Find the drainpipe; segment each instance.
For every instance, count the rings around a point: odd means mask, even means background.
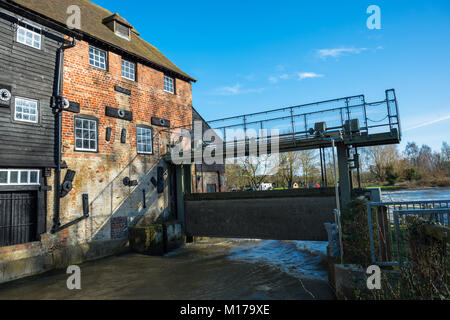
[[[55,103],[57,104],[55,110],[56,112],[55,117],[55,121],[57,125],[56,146],[56,159],[57,165],[55,173],[54,182],[54,209],[53,226],[51,232],[55,233],[61,225],[60,218],[60,196],[61,192],[60,188],[61,180],[61,170],[62,152],[61,148],[62,140],[62,113],[61,102],[62,92],[63,70],[63,66],[64,50],[72,48],[76,45],[76,40],[74,37],[72,41],[69,45],[65,42],[58,50],[58,60],[59,58],[58,69],[56,87],[56,99]]]

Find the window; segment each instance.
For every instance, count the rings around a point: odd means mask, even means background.
[[[21,43],[26,45],[37,49],[41,49],[41,34],[21,26],[19,26],[17,30],[17,42]],[[33,28],[37,30],[39,29],[35,28]]]
[[[137,145],[138,153],[145,154],[152,154],[153,152],[152,133],[152,129],[149,128],[137,127]]]
[[[15,120],[20,121],[34,123],[38,123],[38,102],[34,100],[32,100],[21,98],[16,98],[15,101]]]
[[[127,40],[130,40],[130,28],[127,26],[123,24],[116,22],[115,25],[115,34],[118,36]]]
[[[97,152],[97,121],[88,119],[79,118],[75,118],[75,150],[80,151]]]
[[[106,70],[106,52],[102,50],[93,47],[89,47],[89,63],[90,65],[101,69]]]
[[[122,76],[127,79],[134,81],[135,81],[136,77],[136,64],[132,62],[122,59]]]
[[[164,76],[164,90],[168,92],[173,94],[175,93],[174,86],[174,79],[170,77],[166,76]]]
[[[8,169],[0,169],[0,185],[40,185],[39,181],[40,171],[36,170]]]

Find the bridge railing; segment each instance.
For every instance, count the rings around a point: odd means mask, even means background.
[[[360,95],[289,107],[233,117],[210,121],[208,123],[225,143],[244,140],[251,129],[258,133],[261,130],[278,130],[281,138],[292,137],[293,140],[311,138],[310,129],[314,127],[316,123],[325,122],[328,130],[339,129],[344,129],[347,121],[357,119],[359,123],[358,133],[367,134],[390,132],[396,129],[401,132],[397,99],[394,88],[385,91],[385,100],[370,103],[366,102],[364,95]],[[235,136],[238,131],[242,133],[241,137]]]
[[[373,264],[385,266],[391,266],[407,264],[409,253],[407,233],[407,222],[408,218],[415,217],[421,218],[437,224],[448,227],[450,218],[450,200],[435,200],[431,201],[388,202],[374,202],[368,203],[367,208],[371,255]]]

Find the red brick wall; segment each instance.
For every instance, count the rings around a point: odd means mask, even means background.
[[[61,202],[61,215],[62,225],[82,216],[82,207],[81,194],[87,193],[90,201],[97,199],[92,206],[90,218],[70,228],[69,243],[88,241],[94,239],[111,240],[111,232],[116,226],[111,225],[112,218],[124,217],[130,213],[129,218],[142,210],[132,207],[124,209],[121,203],[131,196],[131,191],[121,183],[124,176],[129,175],[127,168],[129,165],[132,173],[139,171],[143,180],[142,172],[157,164],[165,150],[168,134],[160,131],[166,128],[151,126],[151,118],[156,117],[171,120],[171,128],[192,124],[192,92],[190,83],[176,78],[176,95],[164,91],[164,73],[137,63],[137,82],[121,78],[121,56],[111,52],[108,53],[108,71],[89,66],[89,43],[81,41],[73,48],[65,51],[64,62],[64,73],[63,96],[71,101],[80,103],[82,115],[95,116],[98,120],[98,153],[80,152],[74,150],[74,113],[63,112],[63,125],[62,134],[63,155],[62,160],[68,164],[69,169],[76,171],[73,190]],[[154,132],[153,155],[143,155],[132,161],[137,156],[136,129],[137,124],[144,124],[152,127]],[[164,192],[147,205],[155,207],[150,209],[152,217],[167,212],[168,192]],[[112,118],[105,115],[106,106],[133,111],[133,122]],[[131,96],[115,91],[115,85],[131,90]],[[127,140],[125,144],[120,143],[121,129],[127,129]],[[107,126],[113,128],[110,142],[105,139]],[[146,183],[147,192],[152,193],[151,185]],[[51,215],[48,215],[48,225],[51,226]],[[134,204],[142,197],[136,195]],[[114,194],[110,197],[110,187]],[[120,207],[120,213],[115,212]],[[66,174],[62,171],[62,178]]]
[[[105,71],[89,65],[89,44],[83,41],[78,43],[75,48],[66,50],[64,60],[64,75],[63,96],[81,104],[81,113],[94,116],[99,119],[99,153],[107,154],[114,152],[110,143],[105,141],[106,127],[113,127],[112,137],[117,139],[120,135],[120,130],[115,130],[116,124],[119,120],[105,116],[105,107],[124,108],[118,101],[117,96],[122,95],[124,100],[129,100],[129,110],[133,112],[134,121],[127,126],[128,136],[132,140],[127,142],[132,150],[136,150],[136,124],[145,124],[150,125],[152,116],[170,120],[172,128],[192,123],[192,92],[190,83],[176,78],[176,96],[164,91],[163,86],[164,73],[141,64],[137,64],[137,82],[131,81],[121,77],[121,56],[108,52],[109,70]],[[63,120],[63,149],[65,157],[80,157],[78,153],[74,153],[74,113],[64,113]],[[113,90],[115,85],[130,89],[132,93],[130,98]],[[92,154],[84,153],[83,158]],[[162,130],[158,126],[154,130]]]

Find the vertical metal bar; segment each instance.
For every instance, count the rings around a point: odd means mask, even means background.
[[[365,96],[363,96],[363,104],[364,114],[365,124],[366,130],[368,133],[368,124],[367,109],[365,98]]]
[[[392,130],[392,121],[390,109],[390,103],[389,96],[388,92],[390,91],[386,90],[386,100],[388,116],[389,122],[389,127],[391,132]]]
[[[307,121],[307,117],[305,113],[304,118],[304,123],[306,135],[307,137],[308,128]]]
[[[349,106],[349,100],[347,97],[345,101],[347,113],[347,120],[349,120],[350,122],[351,114]]]
[[[388,223],[388,227],[390,240],[390,244],[391,260],[392,260],[393,259],[394,249],[394,243],[392,233],[392,226],[391,217],[393,220],[393,216],[392,213],[389,213],[389,206],[387,207]],[[389,261],[391,262],[393,261]]]
[[[382,243],[381,231],[380,228],[378,207],[375,211],[376,219],[375,218],[376,223],[376,227],[378,239],[378,255],[380,260],[378,261],[383,262]]]
[[[367,204],[368,223],[369,233],[370,243],[371,253],[372,263],[375,264],[376,264],[375,252],[374,239],[373,233],[372,216],[372,212],[371,214],[372,207],[370,203]]]
[[[323,152],[324,162],[324,166],[325,182],[325,186],[328,187],[327,173],[326,162],[326,150],[324,147]]]
[[[324,185],[324,173],[323,156],[323,148],[320,148],[319,150],[320,156],[321,170],[321,174],[322,188]]]
[[[397,210],[395,210],[394,213],[394,218],[396,234],[397,252],[397,261],[400,266],[402,266],[403,265],[401,249],[401,245],[400,236],[401,236],[400,231],[399,218],[399,214]]]
[[[381,206],[381,210],[382,228],[382,233],[384,246],[385,254],[385,258],[387,262],[389,260],[388,253],[387,243],[386,236],[386,228],[384,214],[384,206]]]
[[[290,108],[291,125],[292,127],[292,135],[294,146],[296,147],[295,130],[295,121],[293,115],[293,108]]]
[[[340,249],[341,263],[342,265],[344,260],[343,243],[343,239],[341,221],[341,212],[339,194],[339,190],[337,176],[337,170],[335,152],[335,142],[333,138],[332,140],[333,160],[334,166],[335,184],[335,188],[336,198],[338,223],[339,235]]]

